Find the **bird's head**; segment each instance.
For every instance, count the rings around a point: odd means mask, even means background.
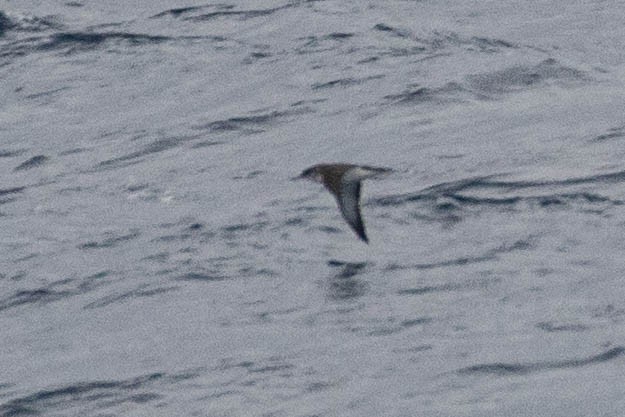
[[[315,182],[322,183],[323,183],[323,176],[319,169],[315,166],[307,169],[302,172],[298,178],[303,179],[307,179]]]

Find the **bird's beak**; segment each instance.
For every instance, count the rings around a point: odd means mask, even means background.
[[[300,174],[301,175],[296,176],[291,178],[291,181],[298,181],[306,178],[304,176]]]

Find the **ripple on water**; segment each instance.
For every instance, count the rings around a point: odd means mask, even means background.
[[[101,240],[88,241],[88,242],[78,245],[78,248],[85,250],[108,248],[116,247],[118,245],[124,242],[137,238],[141,234],[137,231],[133,231],[126,234],[107,233],[105,238]]]
[[[47,156],[43,155],[36,155],[17,166],[14,170],[15,171],[21,171],[31,169],[42,165],[48,161],[49,159]]]
[[[549,58],[534,66],[515,66],[502,70],[489,73],[480,74],[467,77],[468,82],[470,89],[480,94],[489,95],[503,94],[530,88],[549,82],[564,82],[568,83],[584,81],[590,78],[582,71],[559,64],[555,59]]]
[[[0,406],[0,414],[4,416],[38,415],[49,413],[62,413],[82,411],[83,415],[87,415],[99,410],[110,412],[118,407],[126,407],[131,404],[143,403],[152,403],[163,398],[163,394],[158,393],[165,387],[176,383],[182,380],[192,379],[198,376],[197,372],[184,372],[179,374],[152,373],[133,378],[122,380],[85,381],[48,389],[41,390],[9,401]]]
[[[625,182],[625,171],[617,171],[611,173],[567,178],[556,180],[532,181],[508,181],[495,179],[496,176],[475,177],[437,184],[416,192],[387,196],[372,200],[369,204],[381,206],[399,206],[407,204],[422,203],[435,204],[436,209],[454,212],[463,209],[479,208],[508,209],[519,209],[527,206],[546,209],[569,208],[584,210],[591,208],[600,212],[608,208],[620,206],[625,204],[622,200],[609,197],[596,192],[590,192],[586,190],[575,190],[575,188],[593,184]],[[474,195],[478,193],[490,192],[496,193],[496,196]],[[533,195],[527,194],[535,190]]]
[[[137,288],[120,292],[103,297],[93,302],[91,302],[84,306],[85,309],[92,309],[105,307],[114,304],[122,303],[146,297],[152,297],[173,291],[178,290],[178,286],[163,286],[157,287],[146,285],[141,285]]]
[[[579,359],[572,359],[557,361],[551,361],[527,363],[488,363],[475,365],[460,369],[456,372],[463,374],[491,374],[503,376],[506,375],[522,375],[535,372],[580,367],[606,362],[617,358],[625,354],[625,347],[618,346],[600,354]]]
[[[22,186],[23,187],[14,187],[2,189],[0,189],[0,205],[12,202],[16,200],[16,195],[19,194],[27,188]]]

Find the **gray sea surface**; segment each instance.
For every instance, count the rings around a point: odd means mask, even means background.
[[[264,416],[283,417],[380,416],[625,416],[625,9],[619,1],[454,1],[246,0],[211,3],[193,1],[105,1],[3,0],[0,11],[0,416]],[[331,195],[317,184],[291,180],[304,169],[320,162],[348,162],[393,168],[392,175],[364,182],[362,210],[371,244],[361,242],[344,222]]]

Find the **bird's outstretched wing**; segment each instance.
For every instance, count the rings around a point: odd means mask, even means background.
[[[349,225],[364,242],[368,243],[368,239],[366,235],[364,224],[362,220],[360,208],[360,198],[361,184],[359,180],[344,180],[341,185],[341,193],[337,197],[338,204],[341,212],[344,218]]]

